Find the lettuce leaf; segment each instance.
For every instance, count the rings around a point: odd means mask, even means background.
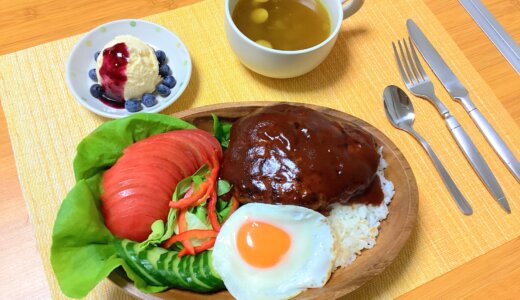
[[[139,251],[147,248],[150,246],[156,246],[170,238],[174,234],[174,230],[177,226],[177,210],[170,208],[168,215],[166,225],[163,220],[157,220],[152,224],[151,228],[152,232],[147,239],[139,244]]]
[[[217,196],[221,196],[228,193],[231,189],[232,186],[231,185],[228,181],[223,179],[219,179],[217,182]]]
[[[217,217],[219,222],[221,223],[226,219],[230,212],[231,208],[231,201],[229,201],[223,200],[219,198],[216,205],[217,209]]]
[[[217,185],[217,194],[219,197],[217,201],[216,208],[218,221],[222,223],[227,217],[229,214],[231,207],[231,201],[221,199],[220,196],[226,194],[231,191],[232,186],[228,181],[221,179],[219,179]]]
[[[132,143],[156,134],[174,130],[194,128],[191,124],[176,118],[159,114],[138,113],[125,118],[107,122],[101,125],[81,142],[77,148],[77,153],[73,163],[76,183],[63,201],[57,215],[52,234],[51,263],[59,284],[64,294],[69,297],[80,298],[86,296],[102,279],[106,277],[117,267],[123,266],[128,276],[136,282],[136,286],[142,290],[148,292],[157,291],[161,288],[148,286],[133,273],[129,273],[129,269],[117,255],[113,243],[115,238],[105,226],[100,208],[101,181],[103,172],[113,165],[122,154],[124,149]]]
[[[113,243],[114,237],[105,226],[99,207],[99,194],[91,191],[85,180],[80,180],[69,193],[63,202],[54,226],[53,235],[53,241],[51,249],[51,263],[62,291],[68,296],[78,298],[83,297],[101,281],[123,262],[116,254]],[[95,179],[99,183],[101,177],[97,175]]]
[[[73,163],[76,180],[85,179],[89,178],[103,172],[112,166],[115,162],[122,154],[123,150],[128,146],[140,140],[156,134],[174,130],[196,128],[192,125],[182,120],[167,115],[157,114],[138,113],[125,118],[110,121],[103,124],[96,129],[79,144],[77,148],[77,154]]]
[[[213,134],[218,141],[219,141],[221,145],[224,150],[228,148],[230,137],[230,133],[232,125],[233,124],[229,123],[221,122],[216,114],[212,114],[213,122]]]

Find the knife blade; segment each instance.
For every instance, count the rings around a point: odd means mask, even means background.
[[[471,100],[468,92],[464,86],[449,67],[416,24],[411,19],[407,19],[407,27],[409,34],[425,60],[429,65],[453,99],[461,103],[495,151],[508,168],[515,178],[520,182],[520,163],[506,144],[487,120],[475,106]]]

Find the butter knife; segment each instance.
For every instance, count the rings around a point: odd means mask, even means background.
[[[496,152],[514,176],[520,183],[520,164],[506,144],[491,125],[476,107],[469,97],[469,93],[425,36],[415,23],[411,19],[407,19],[407,26],[409,34],[424,58],[453,99],[461,103]]]

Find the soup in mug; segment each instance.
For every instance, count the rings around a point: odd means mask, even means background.
[[[331,23],[329,15],[326,9],[319,0],[238,0],[232,15],[233,21],[240,31],[250,39],[263,46],[280,50],[300,50],[314,46],[324,41],[331,34]]]

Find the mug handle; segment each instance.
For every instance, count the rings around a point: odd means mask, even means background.
[[[364,2],[364,0],[352,0],[343,7],[343,19],[345,19],[351,16],[357,12],[360,9]],[[349,0],[342,0],[342,2],[343,4]]]

